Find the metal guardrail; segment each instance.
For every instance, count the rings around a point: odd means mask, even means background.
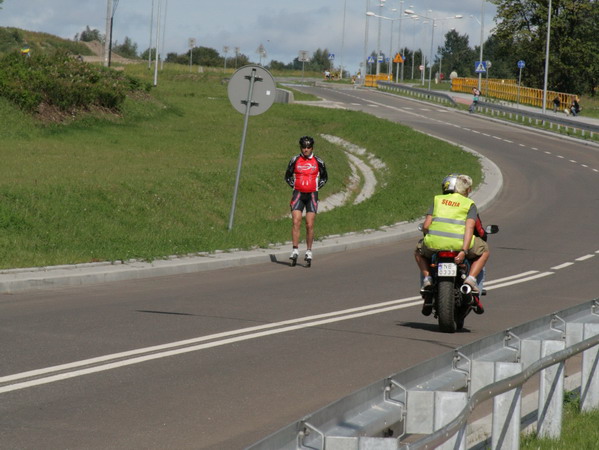
[[[599,126],[574,119],[564,118],[555,114],[549,113],[545,114],[489,102],[478,101],[477,110],[481,110],[486,113],[502,115],[518,121],[526,121],[530,124],[534,121],[536,125],[541,125],[548,124],[551,130],[555,124],[557,131],[564,127],[566,132],[569,129],[581,131],[583,137],[587,131],[592,139],[595,134],[599,134]],[[378,87],[391,92],[403,92],[409,95],[425,99],[432,99],[443,102],[448,102],[454,105],[457,104],[450,95],[441,92],[429,91],[425,89],[417,88],[389,82],[378,82]]]
[[[404,85],[391,82],[379,81],[378,83],[378,87],[390,91],[403,92],[411,96],[414,96],[418,98],[433,99],[442,103],[449,103],[456,106],[455,100],[449,95],[443,92],[428,90]]]
[[[487,399],[493,398],[491,448],[519,449],[521,414],[522,384],[540,372],[538,391],[537,432],[542,437],[558,438],[561,431],[565,360],[582,352],[581,379],[581,409],[586,410],[599,410],[599,298],[504,331],[446,353],[380,380],[293,423],[248,448],[252,450],[318,449],[325,450],[456,449],[466,449],[467,422],[474,409]]]

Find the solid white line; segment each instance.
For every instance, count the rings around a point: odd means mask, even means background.
[[[490,281],[485,281],[485,286],[500,283],[506,281],[520,278],[525,277],[539,273],[538,271],[529,271],[523,273],[510,276]]]
[[[129,357],[146,353],[161,351],[173,348],[226,337],[241,334],[303,322],[316,320],[329,317],[347,314],[398,304],[420,299],[420,296],[403,299],[395,300],[344,310],[310,316],[273,323],[223,332],[191,339],[185,340],[122,352],[79,361],[21,373],[17,374],[0,377],[0,383],[51,373],[104,362],[119,358]]]
[[[233,343],[286,332],[362,317],[411,307],[421,304],[422,300],[418,297],[418,301],[410,303],[405,303],[393,306],[382,308],[336,317],[265,331],[230,338],[203,344],[138,357],[126,360],[111,363],[66,373],[59,374],[37,379],[0,387],[0,394],[49,383],[98,372],[104,371],[157,359],[225,345]],[[406,299],[400,301],[406,301]]]
[[[593,257],[595,256],[593,254],[589,254],[575,259],[575,261],[584,261]]]
[[[572,262],[567,262],[560,265],[556,266],[555,266],[550,269],[554,270],[557,270],[568,267],[575,264]]]
[[[545,272],[526,278],[516,280],[509,282],[503,283],[496,285],[491,286],[493,287],[486,288],[484,289],[490,290],[508,286],[525,282],[544,277],[554,274],[554,272]]]

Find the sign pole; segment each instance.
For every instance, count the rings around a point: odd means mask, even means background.
[[[256,70],[252,69],[250,77],[246,76],[245,78],[250,80],[246,103],[246,107],[242,137],[238,162],[234,192],[228,227],[229,231],[233,228],[233,223],[237,198],[239,184],[244,150],[248,124],[249,120],[250,110],[252,103],[253,89],[256,78]]]
[[[275,99],[276,86],[271,74],[262,67],[254,65],[249,65],[237,70],[229,82],[228,89],[228,95],[232,105],[239,112],[244,114],[244,123],[236,176],[233,198],[228,227],[229,231],[233,228],[233,224],[240,179],[245,143],[250,115],[257,115],[266,111],[273,103]]]

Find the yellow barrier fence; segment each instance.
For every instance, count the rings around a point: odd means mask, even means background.
[[[393,77],[391,75],[385,74],[381,74],[377,75],[366,75],[365,82],[364,86],[369,87],[377,87],[378,80],[379,81],[393,81]]]
[[[535,106],[542,108],[543,98],[543,90],[539,89],[519,86],[515,80],[483,79],[481,85],[482,96],[517,103]],[[558,96],[560,100],[560,108],[563,109],[570,106],[576,95],[547,90],[546,109],[553,109],[553,100]],[[452,83],[451,90],[458,92],[466,92],[471,93],[473,88],[478,87],[478,78],[453,78]]]

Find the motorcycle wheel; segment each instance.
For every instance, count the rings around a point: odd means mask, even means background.
[[[438,305],[437,310],[439,327],[442,332],[453,333],[456,331],[456,326],[454,312],[455,307],[454,290],[454,285],[452,280],[440,280],[438,284]]]

